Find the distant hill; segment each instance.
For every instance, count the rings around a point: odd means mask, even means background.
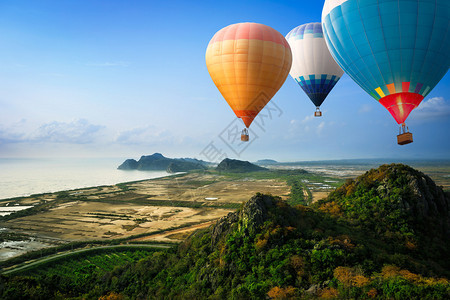
[[[400,162],[412,166],[443,166],[441,165],[450,166],[450,159],[409,159],[387,158],[366,158],[364,159],[349,159],[329,160],[307,161],[280,162],[277,164],[290,166],[295,165],[352,165],[367,166],[375,168],[379,166],[385,164],[398,163]]]
[[[262,159],[264,160],[259,160],[255,163],[258,165],[268,165],[277,164],[279,163],[275,160],[269,159]]]
[[[85,281],[74,287],[66,284],[60,275],[46,274],[10,278],[0,277],[3,299],[14,299],[15,294],[25,299],[75,297],[93,299],[144,299],[148,298],[169,299],[368,299],[448,299],[450,288],[449,233],[450,197],[427,176],[405,165],[394,164],[382,166],[346,183],[326,198],[311,206],[290,206],[280,198],[269,195],[257,194],[235,211],[222,218],[208,228],[197,231],[175,248],[168,251],[155,252],[152,256],[131,264],[102,273],[97,270],[79,270],[79,272],[99,272],[94,280]]]
[[[216,170],[220,171],[229,172],[234,172],[238,173],[260,171],[267,170],[267,169],[256,165],[246,161],[237,160],[226,158],[220,162],[216,168]]]
[[[128,159],[123,162],[117,169],[124,170],[162,170],[166,171],[170,173],[179,172],[185,172],[190,170],[201,169],[206,169],[208,163],[200,160],[187,158],[167,158],[159,153],[155,153],[147,156],[141,156],[141,158],[137,161],[133,159]]]

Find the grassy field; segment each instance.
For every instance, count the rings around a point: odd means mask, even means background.
[[[118,266],[137,261],[144,257],[150,255],[155,251],[160,251],[171,247],[169,245],[147,244],[132,244],[130,245],[117,245],[86,247],[74,250],[70,250],[44,256],[40,258],[34,259],[30,262],[24,263],[20,263],[3,271],[2,274],[12,274],[16,275],[21,274],[25,274],[31,272],[37,274],[44,274],[48,273],[58,275],[65,275],[70,274],[70,270],[84,269],[86,265],[94,265],[96,271],[109,271]]]

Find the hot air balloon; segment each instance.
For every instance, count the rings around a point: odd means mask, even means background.
[[[248,133],[247,129],[257,115],[271,99],[284,83],[291,67],[292,57],[290,48],[285,38],[277,31],[266,25],[254,23],[238,23],[226,27],[218,31],[209,42],[205,55],[207,68],[213,81],[237,117],[242,119],[246,127],[241,134],[241,141],[248,141]]]
[[[450,0],[394,0],[361,1],[357,0],[326,0],[324,6],[322,14],[322,25],[327,45],[333,57],[349,76],[369,94],[383,105],[401,126],[397,140],[400,145],[412,143],[412,135],[405,126],[405,121],[412,110],[415,109],[446,73],[450,65],[450,37],[449,33],[450,5]]]
[[[293,61],[290,73],[292,77],[300,86],[311,100],[316,106],[315,117],[321,116],[320,106],[333,88],[344,72],[334,60],[327,47],[323,36],[321,23],[308,23],[297,27],[293,29],[287,34],[286,38],[291,48],[293,57]]]

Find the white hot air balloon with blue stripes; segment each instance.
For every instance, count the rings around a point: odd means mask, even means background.
[[[323,36],[321,23],[308,23],[297,27],[293,29],[287,34],[286,38],[291,48],[293,57],[293,61],[290,74],[293,78],[300,86],[314,104],[316,108],[315,116],[321,116],[320,106],[343,74],[344,72],[334,60],[329,51]]]

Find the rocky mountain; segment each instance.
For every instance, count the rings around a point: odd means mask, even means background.
[[[419,233],[426,241],[430,238],[440,237],[450,239],[450,197],[439,187],[434,182],[430,177],[406,165],[400,164],[381,165],[378,169],[373,169],[353,180],[348,180],[345,184],[329,195],[327,199],[320,202],[320,209],[332,212],[370,229],[386,237],[395,232],[402,233],[397,237],[407,241],[409,236]]]
[[[247,172],[262,171],[268,169],[253,164],[247,161],[236,160],[227,158],[226,158],[220,162],[216,168],[217,171],[232,172],[240,173]]]
[[[133,159],[128,159],[123,162],[117,169],[124,170],[164,170],[170,173],[179,172],[184,172],[192,170],[201,169],[206,169],[207,163],[200,160],[195,159],[179,158],[168,158],[159,153],[155,153],[147,156],[141,156],[141,158],[137,161]]]

